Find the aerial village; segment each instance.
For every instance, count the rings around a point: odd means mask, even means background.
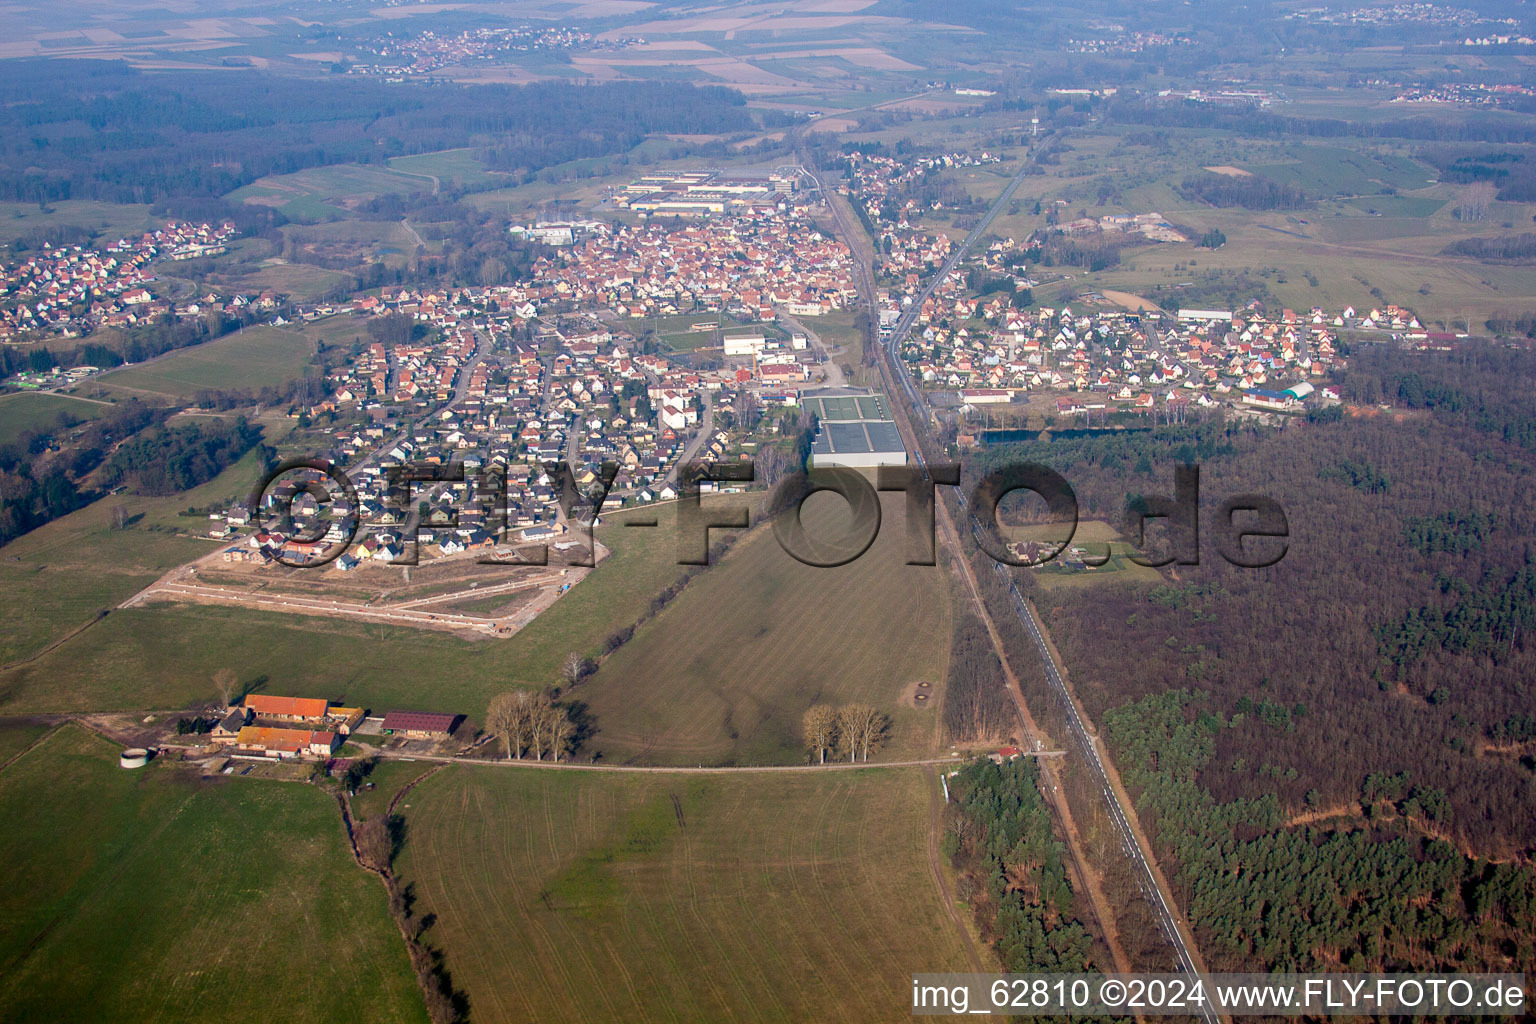
[[[179,318],[199,316],[207,303],[223,305],[215,295],[202,304],[195,300],[179,304],[152,293],[149,287],[156,279],[150,264],[160,260],[183,261],[222,254],[235,233],[234,224],[195,224],[171,221],[162,228],[97,249],[79,245],[42,247],[37,253],[13,262],[0,262],[0,342],[35,332],[67,338],[77,337],[97,327],[130,327],[170,316]],[[238,304],[244,306],[249,300],[240,296]]]
[[[356,495],[329,505],[319,537],[320,510],[270,491],[263,509],[240,505],[210,514],[222,562],[245,567],[323,565],[331,572],[541,546],[577,559],[590,549],[563,506],[559,463],[567,464],[581,494],[590,494],[608,462],[616,466],[604,509],[675,498],[679,464],[688,460],[752,460],[760,446],[797,428],[806,392],[846,383],[809,323],[858,305],[853,256],[817,223],[825,211],[818,183],[796,167],[763,172],[677,171],[646,176],[610,190],[604,200],[630,218],[513,224],[508,230],[542,244],[527,280],[493,287],[384,288],[337,303],[283,307],[273,324],[347,317],[360,320],[359,340],[292,411],[304,423],[326,425],[326,458],[346,470]],[[1057,306],[1014,302],[1032,284],[1026,243],[998,239],[935,282],[955,243],[930,227],[907,187],[932,171],[997,162],[992,154],[949,153],[907,162],[852,152],[844,189],[876,230],[877,324],[881,338],[917,305],[899,355],[936,407],[956,410],[963,424],[990,412],[1029,407],[1068,425],[1130,412],[1178,419],[1190,407],[1223,405],[1240,414],[1286,414],[1338,399],[1329,372],[1338,367],[1341,331],[1431,346],[1448,340],[1426,331],[1412,312],[1389,302],[1369,310],[1266,310],[1257,302],[1236,310],[1129,311],[1090,294]],[[107,325],[120,315],[197,315],[199,303],[176,306],[153,294],[152,261],[213,254],[228,242],[234,226],[174,224],[103,250],[50,249],[5,272],[7,327]],[[887,459],[885,428],[842,426],[816,450],[823,458]],[[1140,233],[1153,243],[1183,239],[1155,213],[1069,225],[1070,230]],[[390,469],[407,464],[455,468],[402,494],[391,492]],[[273,295],[210,297],[207,309],[253,313],[280,305]],[[374,320],[409,325],[403,333],[363,331]],[[1006,286],[975,292],[973,270]],[[39,385],[24,372],[12,384]]]

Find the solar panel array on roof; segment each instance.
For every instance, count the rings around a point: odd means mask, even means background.
[[[888,421],[879,421],[863,424],[869,438],[870,450],[883,452],[892,451],[905,452],[905,446],[895,423]]]
[[[832,422],[824,425],[823,436],[829,438],[831,450],[839,453],[868,452],[873,450],[865,430],[865,424]]]

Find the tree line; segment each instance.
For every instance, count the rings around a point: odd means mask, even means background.
[[[868,761],[870,751],[878,746],[889,725],[888,716],[869,705],[858,703],[836,706],[818,704],[807,709],[802,720],[804,741],[816,763],[825,764],[830,751],[834,756],[845,755],[850,763],[860,760]]]
[[[0,113],[0,199],[44,204],[73,198],[140,204],[181,196],[219,197],[265,176],[342,163],[381,164],[394,156],[476,146],[495,168],[529,174],[571,160],[625,152],[652,133],[712,134],[748,131],[756,124],[739,91],[673,82],[629,82],[594,85],[554,82],[526,86],[387,83],[354,75],[330,79],[318,90],[312,81],[253,71],[189,71],[176,77],[143,73],[121,62],[40,60],[7,61],[0,69],[0,89],[9,99]]]
[[[559,762],[562,753],[571,754],[577,731],[577,723],[569,706],[557,702],[549,693],[518,690],[496,695],[490,702],[487,715],[488,728],[500,737],[507,758],[520,760],[527,756],[534,760],[543,760],[547,753],[554,762]]]
[[[1053,836],[1050,816],[1039,790],[1038,768],[1033,759],[1021,758],[999,764],[986,759],[973,761],[948,780],[951,803],[946,809],[943,847],[960,874],[958,896],[972,907],[984,937],[995,947],[1005,972],[1084,972],[1094,967],[1093,936],[1075,915],[1073,890],[1067,878],[1065,847]]]
[[[102,482],[109,487],[121,485],[142,494],[167,495],[190,489],[212,479],[259,443],[262,435],[261,428],[241,416],[230,422],[220,419],[196,422],[177,427],[160,426],[140,433],[120,443],[103,468]]]

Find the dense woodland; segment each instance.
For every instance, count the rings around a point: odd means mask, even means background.
[[[57,517],[74,511],[100,496],[100,492],[83,481],[102,463],[112,446],[142,430],[164,421],[171,411],[130,400],[82,426],[77,419],[61,413],[47,429],[23,431],[15,442],[0,447],[0,545]]]
[[[103,478],[109,486],[124,485],[141,494],[167,495],[190,489],[210,480],[260,442],[262,430],[241,416],[230,422],[220,419],[205,420],[173,428],[165,426],[142,432],[119,445],[105,464]]]
[[[1074,895],[1067,877],[1065,848],[1053,836],[1050,816],[1039,790],[1038,769],[1033,759],[1021,758],[998,765],[989,760],[974,761],[949,781],[952,803],[947,814],[944,847],[959,871],[959,897],[973,907],[984,936],[993,942],[1005,972],[1082,972],[1093,966],[1091,935],[1074,913]]]
[[[138,71],[116,61],[6,61],[0,68],[0,90],[9,100],[0,111],[0,200],[44,203],[72,198],[141,203],[179,196],[218,197],[264,176],[341,163],[380,164],[394,156],[473,146],[496,168],[528,180],[538,171],[567,161],[626,152],[651,133],[711,134],[747,131],[755,125],[740,93],[719,87],[665,82],[628,82],[585,86],[542,82],[524,87],[393,84],[341,75],[318,90],[310,81],[256,73],[180,72],[173,76]]]
[[[1203,545],[1199,564],[1165,569],[1163,584],[1051,588],[1037,584],[1029,569],[1014,572],[1048,619],[1085,707],[1101,722],[1114,722],[1113,709],[1178,690],[1197,691],[1206,723],[1199,762],[1188,777],[1212,806],[1239,803],[1246,862],[1363,864],[1451,860],[1436,869],[1463,880],[1500,862],[1532,855],[1529,823],[1536,818],[1536,741],[1529,716],[1536,705],[1536,504],[1536,409],[1527,396],[1536,354],[1474,345],[1458,353],[1420,354],[1378,347],[1353,352],[1344,387],[1348,400],[1393,403],[1393,413],[1368,405],[1294,421],[1281,431],[1219,421],[992,448],[969,475],[1008,459],[1041,461],[1063,471],[1076,492],[1084,517],[1120,521],[1127,504],[1146,494],[1172,494],[1175,463],[1199,462]],[[1256,492],[1278,499],[1290,522],[1287,555],[1270,569],[1228,566],[1215,552],[1213,516],[1226,496]],[[1362,923],[1324,940],[1303,927],[1291,948],[1287,924],[1262,941],[1244,924],[1231,955],[1274,963],[1322,963],[1358,948],[1365,963],[1416,962],[1413,941],[1380,948],[1366,944]],[[1437,910],[1477,929],[1482,918],[1452,899]],[[1267,898],[1275,907],[1296,901],[1277,874]],[[1265,904],[1228,876],[1244,914]],[[1167,827],[1159,840],[1170,850],[1189,840],[1189,833]],[[1311,823],[1317,834],[1303,842],[1286,824]],[[1140,756],[1121,728],[1116,754]],[[1499,885],[1529,886],[1527,866]],[[1211,902],[1206,917],[1231,916],[1233,907]],[[1024,679],[1031,708],[1046,706]],[[1192,828],[1202,815],[1188,813],[1179,823]]]
[[[1301,188],[1293,183],[1277,183],[1265,178],[1253,175],[1238,177],[1207,172],[1187,177],[1180,184],[1179,191],[1186,198],[1195,199],[1220,207],[1241,207],[1257,210],[1287,210],[1300,208],[1306,204],[1306,197]]]
[[[1536,943],[1528,926],[1536,916],[1536,873],[1525,867],[1470,858],[1440,836],[1448,806],[1439,790],[1414,784],[1411,773],[1367,775],[1358,796],[1363,818],[1358,824],[1333,820],[1321,808],[1292,828],[1274,794],[1216,800],[1203,780],[1222,773],[1222,736],[1259,716],[1277,724],[1285,715],[1249,708],[1227,716],[1213,711],[1206,693],[1174,690],[1108,712],[1103,723],[1127,784],[1138,793],[1140,816],[1158,838],[1213,969],[1399,971],[1455,968],[1461,970],[1527,970],[1536,959]]]
[[[1467,256],[1490,262],[1528,263],[1536,260],[1536,233],[1515,234],[1488,238],[1477,237],[1462,239],[1450,244],[1444,251],[1449,254]]]

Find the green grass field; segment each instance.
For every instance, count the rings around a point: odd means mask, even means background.
[[[125,494],[109,497],[21,536],[0,550],[0,585],[7,597],[8,613],[0,630],[0,667],[31,656],[143,588],[168,569],[213,550],[213,541],[194,539],[189,533],[207,529],[208,520],[177,515],[189,506],[226,505],[245,494],[257,477],[257,457],[253,451],[208,483],[173,497],[153,498]],[[121,504],[128,516],[127,529],[112,529],[112,510]],[[66,660],[60,662],[61,682],[66,689],[77,680]],[[13,694],[0,682],[0,705]]]
[[[1337,146],[1302,145],[1286,148],[1286,159],[1272,163],[1246,165],[1245,169],[1279,183],[1295,182],[1311,195],[1374,195],[1388,188],[1411,189],[1423,187],[1433,179],[1433,170],[1417,161],[1390,153],[1374,152]]]
[[[314,341],[297,331],[256,325],[188,349],[178,350],[155,360],[103,374],[99,379],[102,384],[135,392],[148,392],[176,398],[188,398],[205,389],[275,386],[298,376],[304,363],[314,352]]]
[[[780,1021],[894,1021],[908,1016],[911,970],[975,971],[945,913],[927,857],[928,816],[935,779],[917,768],[848,773],[670,777],[454,767],[422,783],[405,800],[406,840],[397,868],[436,920],[425,939],[443,950],[456,985],[465,990],[477,1021],[773,1022]]]
[[[129,234],[136,235],[157,226],[159,222],[151,216],[149,205],[112,203],[89,200],[64,200],[48,203],[46,209],[40,209],[38,203],[0,202],[0,239],[7,240],[24,236],[34,230],[58,227],[76,227],[93,232],[110,241]]]
[[[0,1019],[60,1022],[118,1020],[253,1022],[272,1020],[277,1001],[283,1021],[425,1021],[426,1014],[399,935],[389,916],[382,886],[353,863],[334,801],[309,786],[232,779],[200,780],[161,763],[129,773],[116,766],[117,746],[67,725],[0,772],[0,811],[8,822],[0,846],[9,882],[0,895]]]
[[[489,171],[482,162],[475,158],[473,149],[458,149],[440,152],[391,158],[388,162],[390,170],[423,178],[422,184],[431,187],[430,178],[436,177],[440,185],[449,187],[480,186],[508,180],[508,174]]]
[[[351,164],[342,164],[308,169],[290,174],[266,177],[232,192],[226,198],[231,200],[275,207],[292,220],[301,221],[323,220],[352,216],[346,201],[371,198],[390,193],[405,195],[431,191],[431,183],[423,178],[382,168]]]
[[[236,669],[244,683],[265,678],[265,692],[346,698],[374,707],[446,708],[480,717],[492,694],[518,686],[551,684],[568,653],[597,654],[604,637],[634,619],[652,596],[679,576],[668,505],[658,510],[663,526],[650,531],[604,526],[598,534],[615,553],[519,634],[506,640],[465,640],[443,633],[224,607],[159,603],[116,611],[43,657],[0,673],[0,709],[7,713],[178,707],[211,697],[211,673],[225,667]],[[20,604],[36,603],[38,611],[4,630],[12,658],[28,655],[92,617],[99,606],[117,604],[169,568],[213,549],[212,543],[164,533],[177,524],[199,526],[200,520],[175,515],[190,504],[216,503],[244,492],[257,477],[249,457],[203,488],[167,499],[110,498],[17,539],[0,558],[15,558],[12,593]],[[139,520],[124,532],[109,529],[111,506],[121,500]]]
[[[576,690],[595,718],[598,732],[593,744],[606,758],[649,763],[778,763],[803,760],[799,731],[803,712],[814,703],[868,702],[893,718],[885,756],[925,755],[937,748],[935,712],[896,706],[903,689],[917,679],[940,681],[945,677],[950,616],[947,586],[939,567],[905,566],[903,499],[887,494],[879,537],[860,559],[838,568],[811,568],[786,555],[767,526],[750,533]],[[828,494],[807,502],[805,519],[812,536],[832,536],[842,508],[841,500]],[[828,502],[837,513],[821,512]]]
[[[0,445],[12,443],[23,432],[29,430],[43,431],[53,429],[61,412],[76,420],[94,419],[109,410],[110,406],[60,395],[24,392],[0,396]]]

